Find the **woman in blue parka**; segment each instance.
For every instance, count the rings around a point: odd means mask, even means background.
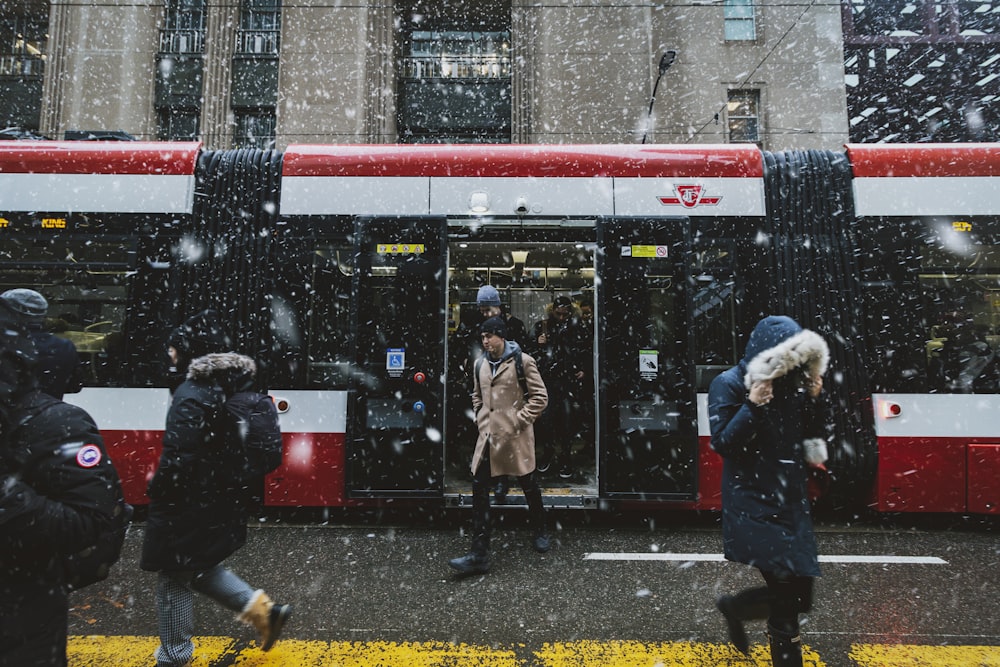
[[[822,467],[827,455],[828,413],[822,391],[822,376],[829,362],[829,348],[820,336],[782,315],[761,319],[752,332],[742,362],[713,379],[709,392],[709,413],[712,448],[724,458],[722,488],[724,554],[727,559],[757,567],[767,585],[720,597],[716,605],[728,621],[730,640],[745,654],[750,646],[742,623],[748,619],[767,619],[773,665],[802,665],[798,616],[811,608],[813,579],[820,575],[808,493],[809,467]]]

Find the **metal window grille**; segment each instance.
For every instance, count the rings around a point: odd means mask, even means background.
[[[507,79],[511,78],[510,35],[509,31],[475,32],[453,31],[413,31],[410,37],[408,53],[401,60],[401,75],[403,79],[454,78],[491,79]]]
[[[164,26],[160,33],[160,52],[170,54],[204,53],[205,20],[205,0],[167,0],[164,6]]]
[[[238,148],[255,148],[268,149],[273,148],[276,130],[276,116],[274,108],[235,111],[235,121],[236,125],[234,141]]]
[[[240,25],[236,38],[236,53],[245,54],[278,54],[280,45],[281,9],[280,0],[244,0],[241,11],[241,18]]]

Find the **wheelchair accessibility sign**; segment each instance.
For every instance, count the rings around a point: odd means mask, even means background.
[[[388,348],[386,354],[386,369],[390,377],[401,377],[405,368],[405,349],[401,348]]]

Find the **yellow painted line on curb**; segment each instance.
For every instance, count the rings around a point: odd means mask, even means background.
[[[1000,667],[1000,646],[941,646],[919,645],[887,645],[853,644],[849,656],[860,667]]]
[[[376,667],[522,667],[514,650],[441,642],[333,642],[286,639],[279,642],[271,651],[264,653],[254,646],[246,646],[237,652],[234,639],[227,637],[196,637],[193,667],[211,667],[215,662],[223,659],[236,667]],[[159,643],[157,638],[144,636],[70,636],[68,643],[69,667],[147,667],[153,663],[153,653]]]
[[[146,636],[70,636],[67,648],[68,660],[70,667],[148,667],[155,664],[154,652],[159,644],[158,638]],[[193,667],[210,667],[211,661],[227,655],[236,655],[233,651],[235,640],[229,637],[196,637]]]
[[[745,656],[730,645],[705,643],[683,642],[652,643],[633,641],[583,641],[547,644],[535,654],[546,667],[707,667],[712,666],[771,667],[770,649],[766,646],[758,645],[752,646],[750,656]],[[803,646],[803,663],[805,667],[825,667],[815,652]]]

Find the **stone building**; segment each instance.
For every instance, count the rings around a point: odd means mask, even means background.
[[[240,0],[228,4],[199,0],[7,0],[0,10],[0,92],[7,101],[0,124],[33,130],[55,139],[67,133],[121,131],[139,139],[200,139],[209,148],[325,143],[496,142],[531,143],[700,143],[755,142],[767,149],[837,148],[849,139],[841,9],[837,4],[764,0],[673,0],[651,3],[641,0],[397,0],[390,2],[323,0]]]

